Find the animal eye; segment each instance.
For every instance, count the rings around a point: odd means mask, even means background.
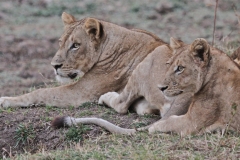
[[[185,68],[182,66],[178,66],[177,70],[180,71],[181,71]]]
[[[80,44],[78,43],[73,43],[71,47],[71,49],[75,50],[79,48],[80,46]]]
[[[180,65],[176,67],[175,72],[177,73],[178,71],[178,73],[183,71],[184,69],[184,67]]]

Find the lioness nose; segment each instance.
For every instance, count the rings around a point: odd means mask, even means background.
[[[61,68],[63,64],[59,64],[57,65],[52,65],[55,69],[56,70],[59,68]]]
[[[162,92],[166,90],[168,87],[169,86],[158,86],[159,88]]]

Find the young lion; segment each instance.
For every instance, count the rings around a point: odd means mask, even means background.
[[[130,30],[108,22],[92,18],[88,18],[77,21],[73,16],[63,12],[62,16],[62,20],[64,24],[64,33],[59,40],[59,48],[51,63],[55,70],[57,80],[61,82],[72,82],[74,79],[81,78],[80,80],[74,83],[53,88],[39,89],[28,94],[16,97],[0,97],[0,107],[22,107],[36,105],[46,105],[62,107],[73,106],[78,106],[84,102],[96,100],[103,94],[110,91],[121,91],[126,84],[132,72],[143,59],[157,47],[167,44],[154,35],[146,31],[140,30]]]
[[[177,96],[189,91],[194,91],[194,95],[188,111],[185,115],[177,116],[175,115],[155,123],[148,129],[150,133],[157,131],[165,132],[172,131],[179,132],[182,136],[201,131],[211,131],[218,128],[223,129],[229,128],[239,131],[240,123],[240,78],[240,71],[238,66],[223,52],[215,48],[209,46],[206,40],[201,38],[196,40],[190,45],[179,45],[179,47],[175,49],[175,54],[168,63],[170,66],[166,74],[164,82],[158,86],[166,98],[169,98]]]

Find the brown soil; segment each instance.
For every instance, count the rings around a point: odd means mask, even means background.
[[[25,152],[34,153],[38,152],[58,149],[62,149],[66,148],[71,141],[65,139],[67,138],[66,134],[70,129],[53,129],[51,126],[51,122],[52,118],[61,115],[66,115],[76,117],[97,117],[105,119],[121,127],[128,128],[134,128],[147,125],[159,119],[159,116],[139,116],[134,113],[129,113],[126,115],[121,115],[115,112],[111,109],[107,108],[103,106],[99,106],[94,103],[87,103],[87,105],[83,105],[77,108],[63,109],[48,107],[25,108],[14,110],[10,110],[2,111],[0,115],[0,145],[2,156],[6,157]],[[87,125],[89,130],[82,135],[84,138],[79,140],[80,142],[84,139],[89,138],[96,138],[102,134],[110,134],[100,127],[93,125]],[[16,135],[18,130],[21,125],[32,129],[27,131],[27,135],[29,133],[28,137],[25,142],[18,139],[25,136],[24,135],[20,136]],[[23,130],[21,133],[24,134]]]

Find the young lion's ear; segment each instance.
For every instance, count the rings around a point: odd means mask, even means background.
[[[170,47],[175,50],[176,49],[177,49],[183,46],[184,44],[181,40],[175,39],[172,37],[170,39]]]
[[[209,46],[207,41],[206,40],[202,38],[199,38],[197,39],[191,44],[190,49],[191,52],[195,58],[197,58],[198,61],[202,61],[207,62],[209,60],[209,56],[210,46]]]
[[[96,19],[92,18],[88,18],[85,22],[84,26],[85,26],[86,33],[91,36],[96,40],[100,39],[103,34],[103,28],[101,23]]]
[[[76,22],[76,21],[75,17],[65,12],[63,12],[61,17],[64,24],[64,25],[68,25],[72,23]]]

